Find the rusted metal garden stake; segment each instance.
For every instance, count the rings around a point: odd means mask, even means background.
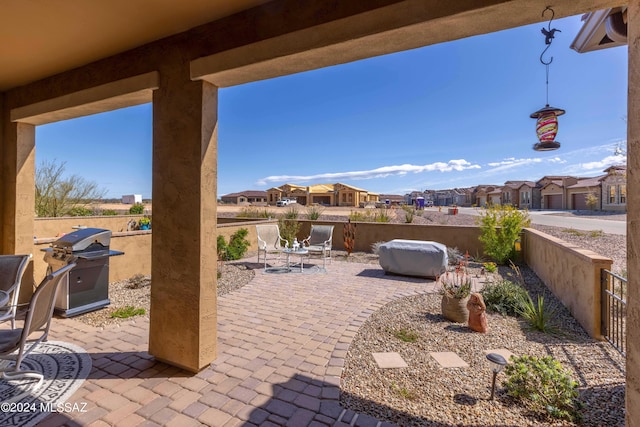
[[[351,223],[349,218],[348,221],[343,227],[343,237],[345,249],[348,257],[351,254],[354,248],[355,243],[356,229],[356,224]]]

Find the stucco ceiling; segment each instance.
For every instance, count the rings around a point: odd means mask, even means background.
[[[25,84],[144,44],[250,8],[270,1],[268,0],[66,0],[2,0],[0,7],[0,91]]]

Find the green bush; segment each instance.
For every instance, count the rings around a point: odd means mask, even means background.
[[[131,206],[129,210],[129,214],[136,215],[140,215],[144,213],[144,205],[140,203],[135,203],[135,204]]]
[[[495,283],[489,283],[485,285],[481,291],[487,310],[499,313],[505,316],[517,316],[522,305],[523,300],[528,297],[527,291],[523,287],[516,283],[506,280]]]
[[[324,208],[320,206],[316,206],[312,205],[312,206],[307,207],[307,211],[306,215],[309,220],[313,220],[314,221],[319,219],[322,214],[324,210]]]
[[[228,245],[223,235],[217,235],[217,254],[219,260],[237,260],[242,258],[245,254],[250,244],[246,237],[248,234],[248,230],[243,227],[231,236]]]
[[[528,212],[518,210],[512,206],[501,205],[487,207],[480,215],[477,221],[480,227],[481,233],[479,239],[484,244],[485,248],[484,252],[500,264],[505,264],[509,259],[513,257],[515,249],[515,243],[524,227],[528,227],[530,223]]]
[[[132,306],[126,306],[115,310],[111,315],[112,318],[128,318],[139,315],[144,315],[146,312],[144,308],[136,308]]]
[[[284,216],[280,217],[278,221],[280,234],[283,238],[287,240],[288,244],[291,246],[298,233],[300,229],[301,225],[296,219],[288,219]]]
[[[527,293],[526,296],[522,301],[521,305],[518,309],[518,314],[529,324],[532,329],[551,334],[555,334],[559,333],[559,329],[551,323],[556,311],[545,306],[543,295],[538,295],[536,304]]]
[[[112,209],[105,209],[107,210],[103,210],[102,213],[103,216],[114,216],[119,214],[114,210]]]
[[[573,421],[579,420],[578,410],[583,406],[578,399],[577,382],[572,379],[570,373],[556,360],[550,356],[539,357],[525,355],[511,358],[512,363],[506,366],[505,371],[508,378],[503,384],[507,390],[507,394],[519,400],[531,409],[545,413],[551,417],[567,419]]]
[[[411,205],[403,205],[402,208],[404,210],[405,214],[405,223],[412,223],[415,216],[416,212],[415,208]]]
[[[90,209],[85,207],[77,206],[68,211],[67,214],[69,216],[91,216],[95,213]]]
[[[256,207],[248,206],[250,207],[243,207],[240,212],[236,215],[237,217],[250,218],[263,218],[267,219],[271,218],[275,218],[276,215],[268,210],[268,208],[259,209]]]
[[[363,212],[351,211],[349,218],[352,222],[376,222],[387,223],[391,221],[391,218],[386,208],[379,208],[375,210],[377,211],[372,213],[370,209]]]
[[[287,209],[283,215],[285,219],[293,220],[297,220],[299,217],[300,213],[297,204],[292,204],[287,207]]]

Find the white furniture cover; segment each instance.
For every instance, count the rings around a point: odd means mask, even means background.
[[[392,273],[402,275],[434,278],[439,275],[445,272],[448,264],[447,247],[441,243],[430,241],[410,240],[394,239],[379,246],[379,262],[382,268],[388,273]]]

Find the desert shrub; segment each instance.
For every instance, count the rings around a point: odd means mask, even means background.
[[[501,205],[487,207],[477,220],[481,230],[480,241],[484,244],[485,248],[484,252],[500,264],[505,264],[508,260],[514,256],[515,244],[523,228],[529,226],[530,220],[527,212],[518,210],[512,206]]]
[[[135,203],[135,204],[131,206],[129,210],[129,214],[136,215],[140,215],[144,213],[144,205],[140,203]]]
[[[85,207],[77,206],[72,208],[67,212],[68,217],[69,216],[91,216],[95,213],[90,209]]]
[[[352,211],[349,216],[349,220],[353,222],[376,222],[387,223],[391,221],[391,217],[386,208],[380,208],[375,210],[377,212],[370,212],[373,210],[368,210],[364,212]]]
[[[324,210],[324,208],[320,206],[317,206],[313,205],[308,207],[307,206],[307,210],[306,215],[309,220],[313,220],[314,221],[319,219],[322,214]]]
[[[292,204],[287,207],[287,209],[283,215],[285,219],[293,220],[297,220],[299,217],[300,213],[297,204]]]
[[[414,218],[416,214],[416,211],[414,207],[410,205],[403,205],[402,208],[405,213],[405,223],[412,223]]]
[[[249,206],[247,207],[243,207],[240,211],[235,217],[252,218],[263,218],[267,219],[271,218],[275,218],[275,215],[266,208],[260,209],[255,207]]]
[[[448,261],[450,265],[457,265],[459,261],[463,258],[461,251],[456,247],[447,247],[447,251]]]
[[[496,263],[492,262],[484,262],[483,265],[484,268],[487,272],[492,273],[496,272],[497,271],[497,267]]]
[[[371,245],[372,253],[378,255],[379,253],[379,249],[382,244],[387,243],[383,241],[377,241],[379,242],[375,242]]]
[[[508,280],[503,280],[496,283],[489,283],[484,286],[481,291],[486,307],[488,310],[502,314],[504,316],[517,316],[521,307],[523,301],[528,295],[526,290],[518,284]]]
[[[105,209],[107,210],[103,210],[102,213],[103,216],[115,216],[119,214],[114,210],[112,209]]]
[[[224,236],[220,235],[217,236],[217,254],[219,260],[237,260],[242,258],[246,252],[250,244],[246,237],[248,234],[248,230],[244,228],[241,228],[232,235],[228,244],[225,242]]]
[[[287,240],[288,244],[291,245],[299,232],[301,225],[296,219],[287,219],[285,214],[278,219],[279,228],[280,234],[283,238]]]
[[[146,312],[144,308],[136,308],[133,306],[126,306],[115,310],[111,315],[112,318],[122,318],[124,319],[139,315],[144,315]]]
[[[557,334],[559,331],[557,327],[551,323],[556,311],[552,309],[545,305],[544,298],[541,294],[537,296],[537,305],[532,299],[527,293],[517,311],[517,313],[527,322],[532,329],[551,334]]]
[[[505,371],[507,378],[503,385],[507,388],[507,394],[519,400],[532,410],[542,412],[552,417],[577,421],[579,417],[578,410],[582,405],[578,398],[578,383],[572,379],[569,371],[565,370],[559,362],[550,356],[539,357],[525,355],[511,358],[512,363],[506,366]]]

